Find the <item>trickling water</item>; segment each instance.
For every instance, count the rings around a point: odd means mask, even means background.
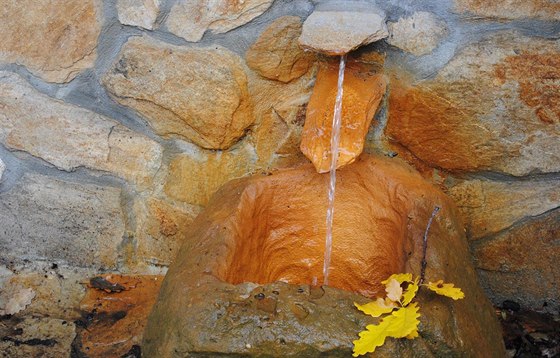
[[[324,261],[323,272],[323,284],[328,286],[328,279],[330,266],[332,246],[334,207],[336,181],[336,170],[339,148],[339,143],[341,124],[342,98],[343,94],[343,84],[346,59],[346,55],[342,55],[340,59],[338,78],[338,86],[333,118],[331,137],[331,154],[330,177],[328,192],[328,202],[326,224],[326,235]]]

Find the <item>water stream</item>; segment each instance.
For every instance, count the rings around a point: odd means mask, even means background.
[[[332,248],[333,230],[334,208],[336,181],[336,171],[339,148],[339,144],[341,124],[342,98],[343,94],[343,88],[344,74],[346,62],[346,55],[342,55],[340,59],[338,78],[337,93],[334,110],[331,137],[331,153],[330,180],[328,190],[328,201],[326,223],[326,234],[324,260],[323,271],[323,284],[328,286],[328,278],[329,274]]]

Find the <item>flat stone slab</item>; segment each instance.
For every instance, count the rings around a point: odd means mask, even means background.
[[[299,41],[300,45],[307,49],[331,55],[341,55],[349,52],[361,46],[369,44],[387,37],[388,33],[387,27],[385,21],[385,14],[376,8],[367,8],[366,11],[315,11],[305,20]]]

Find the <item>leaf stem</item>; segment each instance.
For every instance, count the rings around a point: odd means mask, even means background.
[[[424,233],[423,240],[423,253],[421,265],[421,271],[419,284],[422,285],[424,281],[425,277],[425,272],[427,264],[426,255],[427,255],[428,237],[429,230],[431,225],[434,218],[437,214],[440,209],[440,207],[436,205],[427,224],[427,226]]]

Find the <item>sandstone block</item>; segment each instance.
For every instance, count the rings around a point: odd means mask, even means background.
[[[60,169],[67,171],[72,171],[81,166],[113,173],[142,187],[149,186],[153,177],[161,165],[162,149],[159,144],[144,136],[134,132],[114,121],[88,110],[53,99],[40,93],[15,74],[0,71],[0,141],[10,149],[25,151],[50,163]]]
[[[133,37],[124,46],[116,62],[103,79],[104,84],[117,101],[134,109],[144,116],[157,133],[164,136],[176,136],[193,142],[201,147],[213,149],[226,149],[243,136],[247,127],[253,123],[252,103],[248,94],[247,79],[241,59],[233,53],[220,47],[204,48],[187,48],[169,45],[142,37]]]
[[[560,302],[560,292],[557,287],[560,280],[560,267],[558,263],[560,259],[560,210],[553,211],[520,223],[509,230],[498,234],[490,239],[475,243],[473,253],[481,282],[492,300],[497,304],[501,304],[505,300],[512,300],[518,302],[525,307],[533,309],[542,309],[545,301],[548,307],[557,307]]]
[[[207,30],[211,30],[215,33],[224,33],[243,25],[265,12],[271,5],[274,0],[243,0],[223,1],[201,0],[179,0],[172,8],[166,24],[169,31],[189,41],[195,42],[199,41]]]
[[[521,1],[515,0],[496,0],[492,1],[476,0],[455,0],[455,9],[460,13],[491,18],[508,19],[514,20],[515,19],[534,18],[546,20],[558,20],[560,16],[560,3],[554,0],[525,0]]]
[[[507,182],[484,180],[469,180],[452,187],[449,191],[450,196],[454,199],[463,215],[467,230],[467,236],[473,241],[499,232],[526,218],[537,216],[550,210],[560,206],[560,193],[558,189],[558,181],[552,180],[533,182],[529,181],[515,182]]]
[[[160,11],[161,0],[118,0],[117,5],[118,16],[119,20],[122,24],[141,27],[150,30],[154,29],[155,22]]]
[[[315,57],[311,52],[306,52],[301,49],[297,41],[301,33],[302,24],[300,18],[296,16],[284,16],[276,20],[270,24],[246,53],[247,65],[264,77],[283,82],[288,82],[305,74],[309,69]]]
[[[560,172],[560,112],[557,104],[560,99],[560,41],[526,37],[513,32],[502,32],[465,48],[442,69],[435,78],[411,84],[401,76],[392,81],[386,134],[390,140],[407,148],[413,155],[432,166],[454,171],[493,171],[519,176],[537,173]]]
[[[115,267],[118,254],[118,248],[123,236],[125,228],[120,202],[120,189],[89,184],[79,184],[60,180],[36,174],[26,174],[11,190],[0,195],[0,205],[4,208],[0,212],[0,249],[4,259],[17,263],[26,260],[59,260],[70,265],[81,267],[103,268],[107,269]]]
[[[60,2],[25,0],[10,0],[3,2],[0,11],[0,32],[2,36],[0,43],[0,63],[16,63],[27,67],[31,72],[49,82],[69,82],[83,70],[93,66],[96,58],[97,40],[101,30],[102,0],[71,0]]]
[[[402,18],[395,22],[388,23],[389,35],[387,42],[396,47],[400,48],[417,56],[421,56],[432,52],[440,43],[443,38],[447,36],[448,32],[446,24],[432,13],[420,11],[412,14],[411,16]]]

